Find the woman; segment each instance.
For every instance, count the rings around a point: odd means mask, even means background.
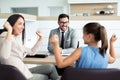
[[[54,66],[49,64],[38,66],[34,68],[31,68],[29,72],[29,70],[25,65],[22,60],[23,60],[23,59],[27,54],[32,55],[34,55],[36,52],[38,48],[39,50],[39,46],[43,38],[42,32],[38,31],[36,33],[39,37],[38,41],[36,43],[32,49],[26,48],[23,46],[24,42],[24,38],[25,26],[25,21],[23,16],[19,14],[14,14],[10,16],[7,20],[7,22],[5,22],[3,31],[0,36],[0,58],[1,64],[5,64],[14,66],[19,69],[28,80],[48,80],[50,77],[52,80],[56,80],[58,79],[58,75],[56,70]],[[20,44],[17,40],[17,36],[21,35],[22,33],[22,40],[23,44]],[[31,73],[32,71],[33,75]]]
[[[50,41],[53,45],[54,49],[55,57],[57,64],[57,65],[59,68],[63,68],[71,65],[75,63],[76,61],[76,63],[75,67],[80,68],[107,68],[108,63],[113,63],[115,60],[115,54],[114,50],[113,43],[116,39],[116,36],[114,35],[111,37],[110,42],[110,54],[107,54],[108,42],[107,38],[107,34],[104,26],[100,25],[99,23],[93,22],[91,23],[89,23],[84,26],[83,31],[83,37],[84,43],[88,45],[89,46],[78,48],[69,56],[64,59],[63,59],[61,55],[61,51],[59,45],[59,40],[57,35],[52,36],[50,40]],[[101,42],[101,46],[100,48],[98,44],[100,40]]]

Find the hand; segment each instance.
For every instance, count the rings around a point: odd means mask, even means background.
[[[50,41],[53,45],[60,42],[59,41],[58,35],[54,34],[56,35],[53,35],[50,39]]]
[[[12,26],[8,23],[10,22],[4,22],[6,23],[2,26],[9,32],[11,31],[12,33]]]
[[[117,38],[115,34],[113,34],[110,39],[110,43],[113,42],[114,42],[118,39]]]
[[[43,35],[41,31],[36,31],[36,33],[39,37],[40,41],[41,40],[43,39]]]

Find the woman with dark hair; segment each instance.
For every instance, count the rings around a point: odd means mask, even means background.
[[[34,55],[36,52],[38,48],[39,50],[39,45],[40,45],[43,38],[43,36],[41,32],[42,31],[37,31],[36,33],[39,37],[38,41],[36,43],[33,47],[32,49],[27,48],[23,46],[23,44],[20,44],[17,40],[17,35],[18,37],[21,33],[22,35],[22,40],[24,44],[24,39],[25,25],[25,20],[23,16],[19,14],[14,14],[10,16],[7,20],[4,25],[4,29],[2,31],[0,35],[0,60],[1,64],[5,64],[14,66],[20,70],[25,77],[29,80],[49,80],[49,78],[53,80],[58,80],[58,74],[55,68],[52,64],[41,65],[30,69],[30,72],[29,70],[25,65],[22,60],[23,60],[23,59],[27,54],[32,55]],[[31,73],[32,71],[33,75]]]
[[[59,68],[63,68],[71,65],[75,63],[75,67],[80,68],[107,68],[108,63],[113,63],[115,60],[115,54],[114,50],[113,43],[116,39],[116,36],[114,35],[111,37],[110,42],[110,54],[107,54],[108,43],[106,30],[104,26],[100,25],[99,23],[94,22],[90,23],[89,23],[84,26],[83,31],[83,37],[84,43],[88,45],[89,46],[78,48],[70,55],[67,57],[63,59],[61,55],[61,53],[59,45],[59,40],[57,35],[53,35],[50,40],[51,43],[53,44],[55,57],[57,65]],[[101,42],[101,46],[100,48],[98,44],[100,40]]]

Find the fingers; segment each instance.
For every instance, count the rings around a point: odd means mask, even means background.
[[[115,38],[116,36],[117,35],[113,34],[112,37]]]
[[[115,34],[112,35],[113,40],[116,40],[117,38]]]
[[[54,34],[52,37],[56,39],[58,38],[58,35]]]
[[[10,22],[4,22],[6,23],[2,26],[8,31],[12,31],[12,26],[8,23]]]
[[[59,41],[58,36],[59,35],[54,34],[50,39],[51,44],[52,43],[55,43]]]
[[[36,33],[39,37],[43,37],[43,35],[41,31],[36,31]]]
[[[110,39],[111,42],[113,42],[117,40],[117,38],[115,34],[113,34]]]
[[[9,22],[5,22],[4,27],[9,27],[10,26]]]

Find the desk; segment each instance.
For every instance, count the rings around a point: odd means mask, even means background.
[[[55,64],[56,63],[55,58],[54,56],[49,56],[45,58],[26,58],[23,60],[25,64]]]

